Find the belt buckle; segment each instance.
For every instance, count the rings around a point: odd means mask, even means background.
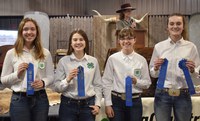
[[[121,99],[124,100],[126,100],[126,94],[124,93],[121,94]]]
[[[178,89],[169,89],[168,92],[169,95],[172,96],[179,96],[180,94],[180,90]]]

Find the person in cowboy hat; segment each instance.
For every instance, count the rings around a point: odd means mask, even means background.
[[[126,3],[121,5],[121,9],[117,10],[116,13],[119,13],[119,18],[121,20],[117,22],[116,26],[117,30],[120,30],[126,27],[136,28],[134,27],[136,27],[136,23],[135,23],[134,19],[131,18],[131,14],[132,10],[134,10],[136,9],[132,7],[130,3]]]
[[[137,28],[136,25],[136,23],[134,19],[132,17],[131,19],[131,14],[132,10],[134,10],[136,9],[132,7],[130,3],[126,3],[121,5],[121,9],[117,10],[116,13],[119,13],[119,21],[117,21],[116,26],[116,31],[115,36],[116,34],[116,39],[118,40],[118,35],[120,31],[121,30],[126,27]],[[117,44],[117,48],[120,48],[119,42],[117,40],[116,46]]]

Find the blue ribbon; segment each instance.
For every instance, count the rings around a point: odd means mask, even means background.
[[[132,106],[133,105],[132,98],[132,78],[129,76],[127,76],[126,79],[126,106]]]
[[[187,83],[189,90],[190,94],[192,95],[196,93],[195,90],[191,77],[188,69],[186,66],[186,64],[187,60],[185,59],[181,59],[183,60],[179,61],[179,68],[181,68],[182,69]]]
[[[84,77],[84,68],[81,66],[79,66],[78,69],[78,96],[83,97],[85,96],[85,90]]]
[[[159,75],[158,79],[157,88],[162,89],[164,88],[164,84],[166,77],[167,68],[168,64],[168,60],[165,58],[163,63],[162,63]]]
[[[34,65],[31,63],[29,63],[27,70],[27,92],[26,90],[27,95],[34,95],[34,89],[31,85],[31,84],[34,80]]]

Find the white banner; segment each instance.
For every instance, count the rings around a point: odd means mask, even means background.
[[[155,120],[154,107],[154,97],[144,97],[142,98],[143,108],[143,118],[142,118],[143,120],[141,121],[157,121]],[[200,96],[193,96],[192,99],[192,104],[193,108],[191,116],[192,116],[191,119],[191,121],[200,121]],[[102,100],[101,110],[99,115],[96,117],[96,121],[100,121],[105,118],[106,118],[106,116],[104,106],[104,100]],[[172,120],[170,121],[174,121],[174,117],[172,115]]]

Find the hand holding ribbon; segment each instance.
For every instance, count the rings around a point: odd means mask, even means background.
[[[168,64],[168,60],[165,58],[163,63],[162,63],[159,75],[158,80],[157,86],[159,89],[163,89],[164,87],[164,83],[166,78],[167,68]]]
[[[187,66],[186,65],[187,60],[185,59],[181,59],[183,60],[179,61],[179,66],[183,71],[185,77],[189,90],[189,91],[191,95],[196,93],[195,90],[191,77]]]

